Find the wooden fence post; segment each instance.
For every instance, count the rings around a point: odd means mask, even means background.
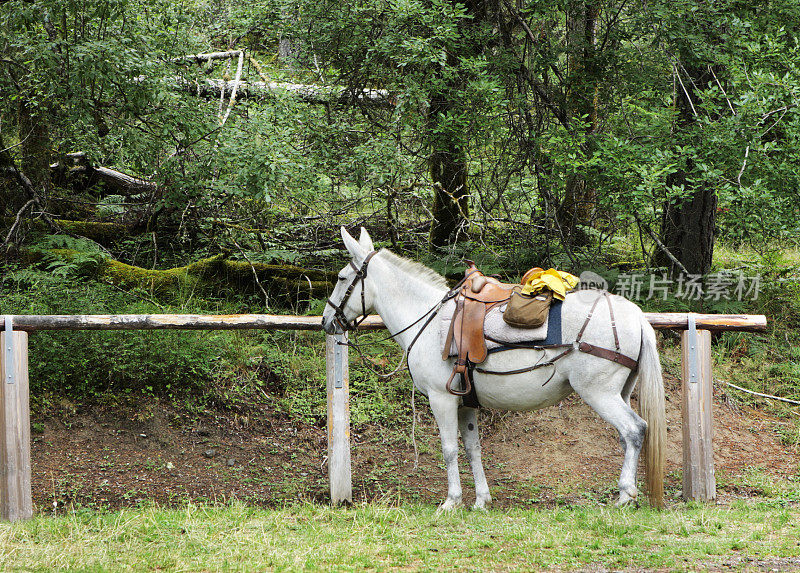
[[[28,377],[28,333],[20,331],[13,331],[12,317],[6,315],[4,329],[0,336],[0,376],[0,449],[0,519],[11,521],[30,518],[33,514],[31,484],[29,398]]]
[[[713,391],[711,349],[711,333],[707,330],[697,330],[694,316],[690,314],[688,329],[682,332],[681,338],[682,352],[682,424],[683,446],[683,496],[685,500],[710,501],[716,499],[716,490],[712,438],[712,395]]]
[[[345,344],[347,340],[347,334],[326,335],[327,395],[328,420],[327,424],[328,446],[328,462],[331,498],[332,504],[338,504],[346,501],[352,503],[352,487],[350,445],[349,375],[348,348]]]

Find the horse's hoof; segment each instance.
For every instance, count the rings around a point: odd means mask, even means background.
[[[477,498],[472,508],[475,511],[481,511],[485,512],[488,511],[488,507],[491,503],[491,496],[486,498]]]
[[[437,513],[448,512],[453,511],[463,506],[461,498],[448,498],[437,508]]]
[[[621,491],[619,500],[616,502],[615,506],[619,508],[629,507],[633,507],[638,508],[639,506],[637,496],[633,496]]]

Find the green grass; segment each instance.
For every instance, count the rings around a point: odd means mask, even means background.
[[[409,505],[395,507],[377,504],[344,509],[307,504],[275,510],[258,509],[235,503],[225,507],[189,506],[176,511],[153,507],[115,512],[76,511],[59,517],[39,516],[28,522],[0,525],[0,570],[35,570],[278,570],[506,570],[571,569],[593,564],[609,568],[655,568],[678,571],[711,568],[731,559],[791,558],[800,555],[800,508],[743,501],[731,507],[689,505],[662,512],[586,507],[437,514],[432,507]]]

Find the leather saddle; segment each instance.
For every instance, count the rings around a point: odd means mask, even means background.
[[[486,315],[492,309],[509,301],[512,293],[520,285],[500,283],[497,279],[486,276],[480,272],[472,261],[467,261],[468,266],[465,272],[465,277],[455,297],[456,306],[444,346],[443,361],[448,359],[453,341],[458,351],[457,358],[451,375],[446,384],[447,391],[458,396],[469,397],[472,392],[472,383],[470,379],[470,368],[487,360],[488,350],[484,330]],[[550,345],[549,348],[562,348],[561,353],[546,361],[521,369],[504,372],[497,372],[475,369],[483,373],[505,375],[516,374],[533,370],[546,366],[550,366],[574,350],[590,354],[622,365],[634,371],[638,368],[638,361],[622,353],[615,320],[611,297],[607,292],[601,291],[595,301],[573,343]],[[601,300],[605,300],[607,304],[615,346],[613,350],[582,341],[582,337],[593,316],[597,306]],[[452,383],[457,377],[462,380],[461,389],[452,388]]]
[[[484,276],[472,261],[467,261],[468,266],[465,272],[465,279],[459,292],[455,299],[456,307],[444,346],[443,359],[447,361],[451,343],[455,340],[458,356],[453,371],[446,385],[448,392],[463,397],[471,392],[471,383],[469,375],[469,365],[482,363],[488,357],[488,350],[484,334],[484,325],[486,314],[491,309],[508,301],[514,288],[520,285],[501,283],[496,278]],[[464,381],[460,390],[452,388],[452,384],[458,375]]]

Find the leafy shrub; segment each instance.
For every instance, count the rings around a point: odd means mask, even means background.
[[[29,365],[32,397],[51,395],[89,401],[103,397],[142,394],[178,399],[187,397],[224,406],[267,400],[291,417],[321,424],[326,419],[325,336],[318,332],[292,331],[134,331],[40,331],[30,337]],[[147,300],[136,300],[136,294],[80,278],[79,270],[62,267],[63,273],[45,272],[33,269],[11,269],[4,274],[0,310],[4,314],[141,314],[175,312],[221,313],[236,303],[193,299],[192,308],[161,307]],[[366,334],[361,337],[365,355],[352,350],[350,362],[351,412],[353,423],[395,420],[408,409],[409,383],[402,373],[389,380],[379,379],[374,371],[387,371],[395,366],[401,355],[398,347],[390,341],[375,344],[376,334]]]
[[[258,383],[268,391],[275,394],[281,407],[288,415],[323,425],[327,415],[327,403],[325,373],[325,337],[319,332],[271,332],[264,334],[262,365]],[[387,379],[379,378],[377,372],[391,371],[400,360],[402,353],[397,345],[389,341],[376,344],[376,339],[384,337],[385,333],[359,335],[358,343],[363,346],[363,354],[354,349],[350,350],[350,373],[351,419],[354,424],[373,422],[391,423],[408,410],[410,383],[403,371]]]
[[[165,331],[152,332],[140,331],[112,332],[69,331],[40,331],[30,337],[29,364],[32,393],[48,391],[76,398],[86,398],[109,392],[143,391],[161,395],[186,392],[200,393],[213,390],[215,384],[239,359],[237,345],[230,343],[230,333]],[[151,302],[136,300],[132,295],[98,283],[83,282],[72,276],[26,269],[5,273],[1,303],[3,314],[142,314],[166,312]]]

